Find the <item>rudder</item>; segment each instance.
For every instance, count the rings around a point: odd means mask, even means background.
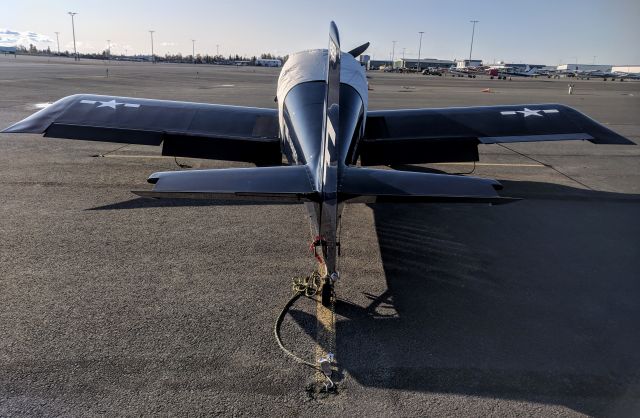
[[[331,190],[335,185],[335,180],[329,171],[335,171],[337,165],[339,148],[337,142],[339,123],[340,72],[341,53],[339,35],[337,27],[333,21],[330,25],[330,31],[327,62],[326,85],[326,93],[324,107],[323,140],[322,148],[323,152],[322,159],[322,188],[324,193],[335,193],[335,190]],[[330,180],[333,180],[334,186],[331,185]],[[334,170],[330,170],[332,166]]]

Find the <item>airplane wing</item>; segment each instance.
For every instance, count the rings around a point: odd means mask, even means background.
[[[358,147],[362,165],[374,165],[439,162],[478,161],[477,144],[545,141],[586,140],[598,144],[630,144],[634,143],[572,108],[558,104],[538,104],[534,105],[518,105],[475,107],[372,111],[367,113],[365,134]]]
[[[81,94],[66,97],[2,131],[6,133],[37,133],[51,137],[150,145],[162,145],[162,155],[254,162],[259,165],[280,165],[282,157],[278,132],[278,118],[276,109],[270,109],[160,100]]]

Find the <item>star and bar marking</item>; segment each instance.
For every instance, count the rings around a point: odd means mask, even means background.
[[[108,107],[115,110],[119,105],[123,105],[123,107],[135,108],[139,108],[140,104],[120,102],[118,102],[114,99],[108,101],[85,100],[81,100],[80,103],[87,104],[92,104],[101,103],[95,108]]]
[[[536,116],[540,117],[544,116],[538,112],[542,112],[546,114],[559,113],[558,109],[544,109],[532,110],[525,107],[523,110],[517,111],[501,111],[500,114],[504,116],[505,115],[516,115],[519,113],[523,115],[523,117]]]

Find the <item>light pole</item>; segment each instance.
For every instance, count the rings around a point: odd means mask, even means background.
[[[469,66],[471,66],[472,54],[474,38],[475,30],[475,25],[480,21],[476,20],[472,20],[469,22],[473,23],[472,34],[470,50],[469,59]]]
[[[60,55],[59,40],[59,32],[55,32],[57,41],[57,49],[58,55]]]
[[[107,40],[107,47],[108,45],[107,52],[107,59],[110,60],[110,40]]]
[[[151,59],[152,63],[155,63],[154,50],[153,33],[156,31],[154,30],[149,30],[150,35],[151,39]]]
[[[74,51],[74,60],[78,61],[79,59],[77,52],[76,45],[75,31],[74,22],[74,16],[78,13],[76,12],[69,12],[67,13],[71,16],[72,22],[72,31],[73,35]]]
[[[220,55],[219,54],[219,44],[216,44],[216,56]]]
[[[392,69],[396,68],[395,67],[395,61],[394,63],[395,57],[395,46],[397,41],[393,40],[395,41],[392,41],[393,45],[392,49],[391,62]]]
[[[575,68],[574,68],[576,72],[578,69],[578,57],[576,56],[571,57],[569,58],[574,58],[575,62]]]
[[[419,45],[418,60],[418,64],[417,71],[420,72],[421,68],[421,48],[422,38],[424,33],[425,32],[422,31],[418,32],[420,36],[419,41]]]
[[[192,58],[194,65],[195,63],[195,39],[192,39]]]

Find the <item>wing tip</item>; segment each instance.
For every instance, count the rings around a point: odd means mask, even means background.
[[[28,126],[24,128],[24,123],[26,119],[25,119],[11,125],[0,131],[0,133],[25,133],[42,134],[47,130],[37,129],[28,129]]]

